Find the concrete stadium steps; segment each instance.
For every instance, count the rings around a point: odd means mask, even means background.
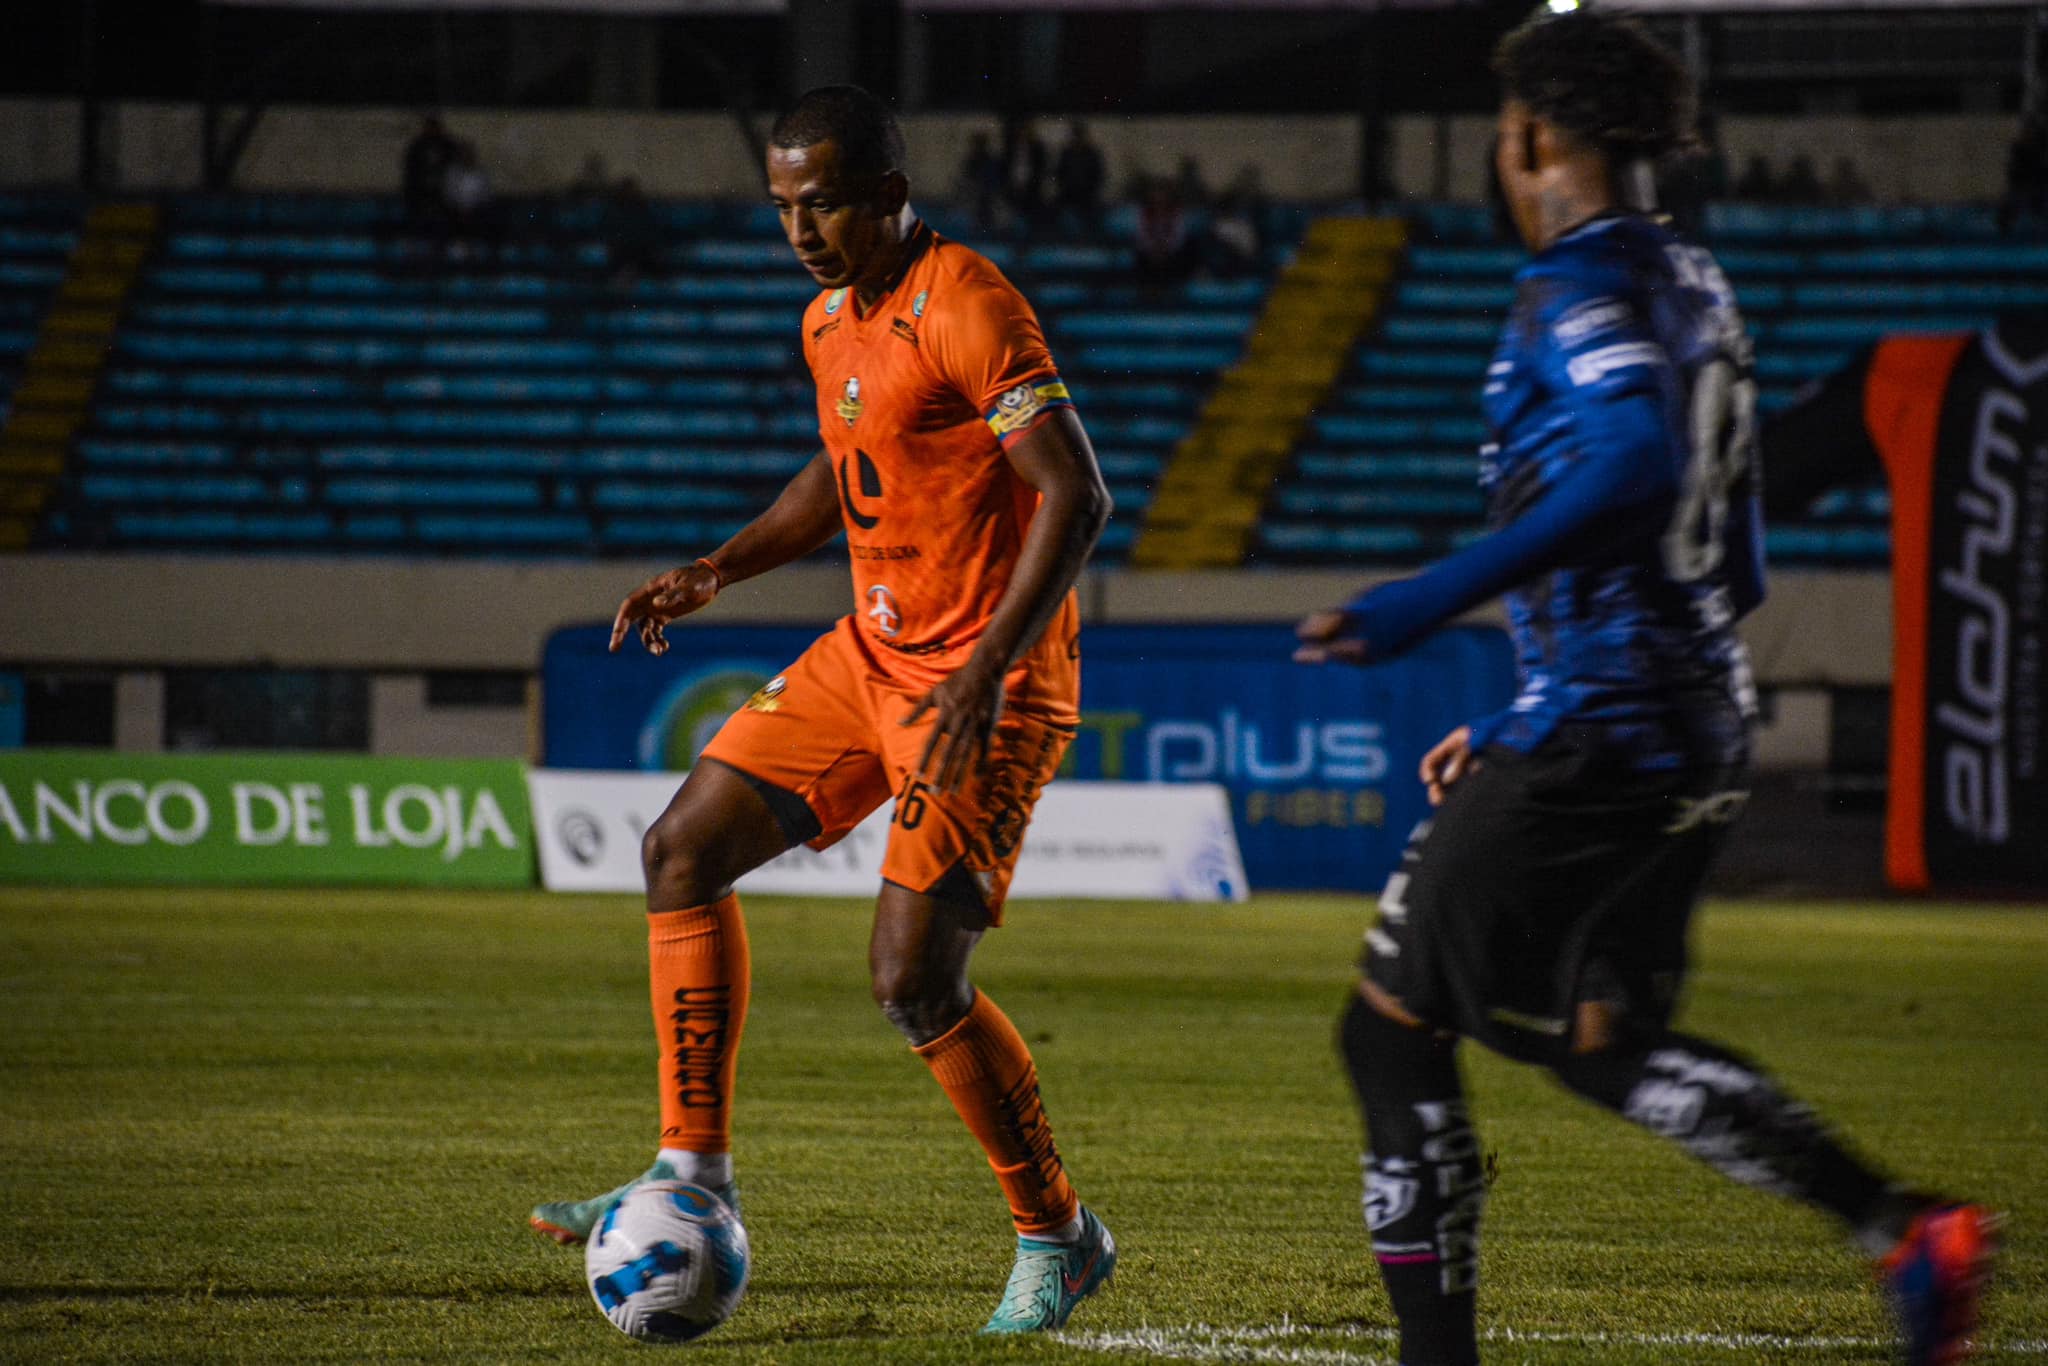
[[[159,216],[153,203],[134,202],[94,204],[75,233],[47,235],[41,246],[68,250],[61,266],[45,262],[43,275],[55,278],[39,326],[13,379],[4,426],[0,426],[0,550],[26,548],[63,477],[70,442],[83,423],[121,311],[154,241]]]
[[[1241,357],[1223,376],[1202,411],[1200,423],[1177,447],[1149,510],[1132,562],[1144,567],[1182,569],[1241,565],[1253,540],[1267,490],[1299,438],[1305,420],[1339,374],[1353,340],[1371,323],[1405,240],[1405,225],[1394,219],[1331,217],[1312,222],[1295,257],[1279,274]]]

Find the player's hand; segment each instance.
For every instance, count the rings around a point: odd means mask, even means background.
[[[1296,634],[1301,643],[1292,656],[1295,662],[1314,664],[1338,662],[1362,665],[1368,661],[1369,651],[1367,641],[1357,633],[1357,622],[1350,613],[1339,609],[1329,609],[1307,616],[1296,626]]]
[[[717,574],[702,561],[655,576],[626,597],[617,610],[608,649],[617,653],[629,630],[637,627],[639,638],[649,653],[660,657],[669,649],[663,630],[666,624],[706,606],[718,593],[720,586]]]
[[[1004,707],[1003,673],[972,659],[921,697],[901,723],[909,727],[929,712],[937,712],[936,723],[918,763],[917,775],[940,792],[952,792],[985,765],[994,733]]]
[[[1467,773],[1478,766],[1470,746],[1471,732],[1469,726],[1460,726],[1441,740],[1424,755],[1419,766],[1419,775],[1426,788],[1428,799],[1432,807],[1441,805],[1448,789]]]

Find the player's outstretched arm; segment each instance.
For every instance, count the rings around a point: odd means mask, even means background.
[[[1668,516],[1679,490],[1676,468],[1668,455],[1669,444],[1657,405],[1646,395],[1614,401],[1616,439],[1589,446],[1550,489],[1517,519],[1408,578],[1394,580],[1367,590],[1344,608],[1315,614],[1299,624],[1296,658],[1303,662],[1375,662],[1399,654],[1437,627],[1523,581],[1594,552]]]
[[[828,455],[821,449],[783,489],[773,504],[709,556],[652,578],[624,598],[615,616],[609,648],[616,653],[629,631],[636,629],[645,648],[657,655],[666,653],[665,625],[707,605],[724,586],[768,571],[806,555],[828,541],[840,528],[838,496]]]
[[[1111,503],[1089,438],[1071,407],[1055,409],[1006,447],[1005,454],[1018,475],[1042,496],[1022,546],[1011,579],[984,635],[967,663],[922,697],[905,724],[934,709],[940,714],[919,768],[941,789],[953,788],[984,758],[1003,704],[1003,679],[1011,665],[1039,640],[1079,576],[1110,515]]]

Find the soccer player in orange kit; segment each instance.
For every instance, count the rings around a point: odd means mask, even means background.
[[[866,90],[838,85],[809,91],[773,128],[766,157],[770,194],[797,258],[824,290],[803,316],[803,352],[816,380],[823,448],[768,509],[711,555],[647,581],[619,606],[610,648],[635,630],[648,650],[665,652],[664,625],[708,604],[723,587],[808,555],[845,526],[856,607],[730,718],[645,837],[653,1011],[662,1054],[660,1154],[642,1178],[596,1198],[537,1206],[531,1223],[563,1242],[581,1242],[606,1209],[642,1180],[690,1179],[734,1200],[729,1107],[749,988],[749,949],[734,880],[800,842],[825,848],[896,796],[869,953],[874,999],[927,1065],[985,1151],[1010,1207],[1018,1237],[1015,1269],[984,1333],[1054,1329],[1111,1275],[1117,1250],[1103,1223],[1077,1200],[1052,1137],[1028,1047],[1001,1009],[969,983],[966,964],[983,931],[999,922],[1025,824],[1078,724],[1078,612],[1072,588],[1110,512],[1098,464],[1028,303],[987,259],[932,232],[909,207],[903,137],[891,113]]]

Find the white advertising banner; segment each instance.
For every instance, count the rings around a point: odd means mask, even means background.
[[[1225,789],[1218,785],[1060,781],[1046,787],[1027,832],[1010,894],[1014,898],[1146,899],[1186,901],[1244,901],[1247,885]],[[673,797],[683,774],[535,769],[528,776],[543,886],[554,891],[640,891],[644,886],[639,854],[642,833]],[[878,889],[892,806],[885,805],[828,850],[793,849],[738,882],[740,892],[872,897]]]

